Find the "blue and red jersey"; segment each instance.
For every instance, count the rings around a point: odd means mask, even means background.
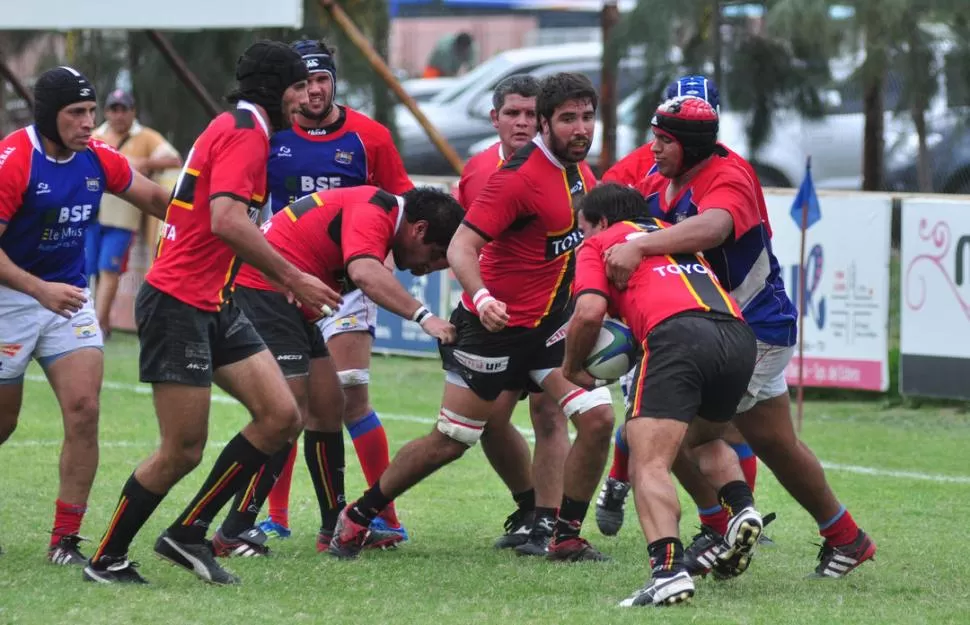
[[[275,214],[301,197],[318,191],[366,185],[376,186],[392,194],[400,195],[413,188],[389,131],[379,123],[352,109],[341,106],[339,120],[327,127],[308,130],[298,126],[276,133],[271,138],[267,172],[270,209]]]
[[[88,226],[96,217],[103,193],[123,194],[131,184],[133,173],[127,159],[113,148],[99,140],[91,140],[86,151],[74,153],[67,159],[58,160],[46,153],[40,135],[35,126],[28,126],[12,133],[0,142],[0,223],[7,226],[0,238],[0,247],[18,267],[45,281],[65,283],[84,288],[88,285],[85,270],[85,233]]]
[[[635,186],[647,199],[650,216],[673,224],[711,209],[722,209],[732,215],[734,230],[719,247],[703,251],[705,260],[713,270],[720,283],[740,305],[745,319],[760,341],[771,345],[790,346],[795,343],[797,332],[797,312],[786,292],[777,259],[773,254],[769,227],[759,208],[757,182],[732,158],[715,156],[672,198],[666,197],[671,180],[653,170]]]

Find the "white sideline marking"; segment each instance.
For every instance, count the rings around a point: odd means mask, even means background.
[[[870,476],[956,484],[970,484],[970,476],[933,474],[914,471],[893,470],[820,461],[824,469]],[[147,395],[151,394],[151,386],[139,384],[129,384],[106,380],[103,383],[103,389]],[[383,420],[408,422],[430,425],[435,424],[435,419],[411,415],[404,415],[382,412],[379,417]],[[15,439],[6,443],[3,447],[36,447],[61,446],[62,440],[27,440],[19,441]],[[152,447],[156,444],[152,442],[118,441],[101,441],[100,446],[104,448],[125,448]],[[234,398],[219,392],[213,392],[211,401],[215,403],[239,404]],[[515,426],[530,442],[534,442],[534,433],[532,429]],[[47,378],[39,375],[26,375],[26,381],[47,383]],[[208,442],[207,447],[223,447],[227,442]]]

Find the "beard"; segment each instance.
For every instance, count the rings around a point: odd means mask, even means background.
[[[321,112],[315,113],[311,111],[309,105],[300,108],[299,114],[303,117],[314,122],[321,122],[330,114],[334,105],[332,97],[329,102],[326,103]]]
[[[561,161],[565,163],[577,163],[585,160],[591,147],[591,142],[587,140],[580,156],[578,156],[570,149],[573,147],[578,147],[575,139],[565,142],[560,142],[556,136],[550,133],[550,151]]]

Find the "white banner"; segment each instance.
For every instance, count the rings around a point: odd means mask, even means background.
[[[206,28],[230,29],[272,26],[298,28],[303,27],[303,4],[302,0],[205,0],[167,0],[163,2],[130,2],[118,0],[45,0],[41,2],[22,2],[18,0],[0,0],[3,30],[31,29],[40,30],[102,29],[134,30],[139,29],[176,30],[198,30]]]
[[[902,212],[900,280],[901,284],[900,322],[901,326],[900,349],[901,389],[904,394],[970,399],[970,199],[904,199]]]
[[[847,388],[863,390],[884,391],[889,388],[888,357],[891,221],[891,196],[879,194],[843,194],[819,192],[822,219],[808,230],[806,238],[806,286],[802,328],[804,332],[804,382],[806,386]],[[798,307],[797,287],[799,276],[800,230],[789,214],[795,191],[771,190],[766,195],[773,236],[772,244],[790,297]],[[785,372],[788,383],[798,384],[798,352]]]

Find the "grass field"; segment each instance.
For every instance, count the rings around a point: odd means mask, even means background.
[[[0,613],[0,624],[103,623],[121,624],[312,623],[396,624],[639,623],[803,624],[970,623],[970,543],[962,542],[970,507],[970,417],[948,408],[885,408],[879,403],[813,403],[807,406],[803,436],[826,464],[833,487],[880,546],[877,558],[842,581],[812,581],[804,578],[814,568],[818,539],[815,527],[762,466],[757,494],[761,512],[777,511],[778,519],[769,529],[777,545],[762,549],[746,575],[727,583],[701,580],[692,604],[660,611],[615,608],[616,603],[642,584],[648,573],[646,546],[629,508],[627,524],[616,539],[599,536],[591,515],[584,534],[615,561],[559,566],[490,549],[513,503],[477,448],[398,500],[399,511],[413,539],[397,552],[367,553],[357,562],[339,562],[316,553],[313,544],[318,521],[311,485],[300,460],[295,478],[292,508],[293,539],[276,543],[272,559],[231,561],[228,565],[245,582],[237,587],[213,588],[151,556],[151,543],[194,493],[223,443],[246,421],[245,411],[228,400],[213,404],[209,447],[203,466],[175,488],[134,543],[132,555],[152,584],[145,587],[102,587],[82,582],[79,570],[50,566],[43,557],[52,516],[61,426],[55,400],[36,369],[31,372],[19,428],[0,454]],[[106,386],[102,394],[101,465],[82,533],[97,540],[131,469],[156,445],[157,431],[147,387],[137,387],[137,343],[121,335],[106,350]],[[428,430],[440,399],[442,377],[437,362],[378,358],[372,369],[374,404],[383,417],[393,449]],[[348,444],[348,498],[356,497],[364,486],[352,446]],[[687,540],[695,532],[696,516],[686,504],[682,528]],[[527,428],[527,417],[518,413],[516,422]]]

